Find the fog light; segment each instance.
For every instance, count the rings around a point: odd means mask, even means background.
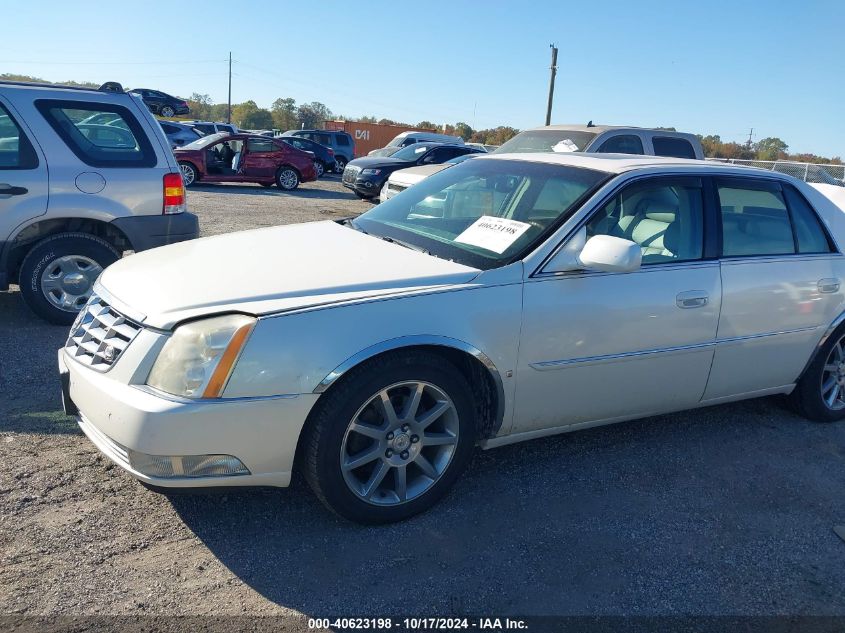
[[[236,476],[250,474],[250,472],[240,460],[233,456],[227,455],[201,455],[169,456],[151,455],[129,450],[129,462],[133,469],[149,477],[164,478]]]

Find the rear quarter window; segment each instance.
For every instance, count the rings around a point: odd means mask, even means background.
[[[349,146],[350,142],[349,137],[345,134],[335,134],[335,140],[338,146]]]
[[[681,138],[667,137],[653,137],[652,142],[656,156],[674,157],[678,158],[695,159],[696,157],[694,149],[689,141]]]
[[[125,107],[113,104],[73,101],[47,100],[36,100],[35,105],[56,133],[80,160],[90,166],[107,168],[112,167],[154,167],[157,163],[157,158],[146,134],[133,114]],[[115,116],[116,122],[109,125],[83,122],[91,117],[105,112]]]

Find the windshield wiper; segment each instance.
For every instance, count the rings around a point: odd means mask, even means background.
[[[361,232],[368,235],[367,231],[366,231],[354,222],[354,217],[351,216],[349,217],[337,220],[336,222],[342,225],[348,226],[352,228],[357,231]]]
[[[423,253],[431,256],[431,252],[426,249],[409,243],[404,241],[400,240],[387,236],[377,235],[373,236],[385,241],[399,245],[414,251]]]

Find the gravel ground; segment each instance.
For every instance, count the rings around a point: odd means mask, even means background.
[[[403,524],[369,529],[346,523],[325,512],[299,479],[288,489],[164,496],[147,490],[106,460],[61,412],[55,357],[67,328],[46,325],[31,317],[15,291],[0,295],[0,589],[0,614],[50,615],[255,614],[355,615],[476,613],[481,614],[845,614],[845,544],[832,530],[845,522],[845,425],[815,425],[793,415],[779,399],[766,399],[632,422],[477,453],[466,476],[436,510]],[[190,191],[189,204],[199,215],[203,234],[356,214],[370,207],[344,191],[335,178],[286,194],[256,186],[207,186]]]

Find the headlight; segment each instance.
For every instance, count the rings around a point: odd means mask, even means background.
[[[367,169],[363,169],[361,173],[361,175],[368,175],[372,176],[380,174],[382,170],[380,169],[373,169],[369,168]]]
[[[221,395],[242,349],[256,322],[255,318],[243,315],[227,315],[193,322],[179,326],[161,350],[147,379],[147,384],[166,393],[191,398],[217,398]]]

